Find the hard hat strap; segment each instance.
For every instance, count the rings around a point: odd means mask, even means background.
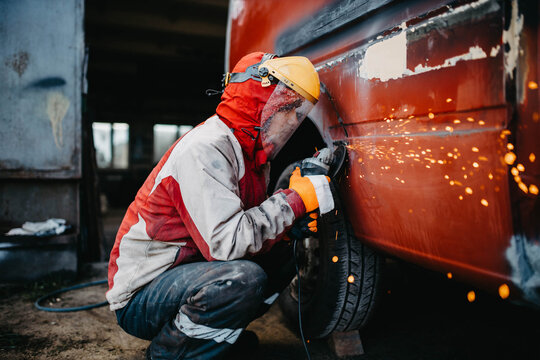
[[[269,53],[265,53],[259,63],[249,66],[244,72],[238,73],[225,73],[223,81],[225,87],[230,83],[241,83],[246,81],[250,79],[260,82],[262,80],[258,72],[258,67],[263,63],[268,60],[272,59],[277,55]]]

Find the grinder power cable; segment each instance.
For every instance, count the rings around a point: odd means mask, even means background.
[[[347,154],[344,142],[335,142],[333,150],[326,148],[316,152],[312,157],[304,159],[301,163],[300,170],[302,176],[319,175],[329,176],[333,180],[337,177],[343,167]],[[316,236],[316,232],[313,231],[313,225],[310,229],[306,229],[304,224],[309,220],[308,226],[314,222],[310,221],[317,218],[308,214],[309,219],[306,221],[299,220],[299,226],[293,226],[289,234],[293,241],[293,255],[297,276],[298,310],[298,315],[299,329],[301,337],[308,360],[311,359],[308,347],[304,336],[302,324],[301,305],[301,280],[297,255],[297,241],[309,236]],[[332,190],[332,196],[336,197],[338,193]],[[334,189],[333,185],[329,188]]]

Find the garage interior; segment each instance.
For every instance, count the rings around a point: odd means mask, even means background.
[[[220,89],[224,65],[227,18],[229,0],[163,0],[156,2],[140,0],[84,0],[85,79],[82,109],[82,175],[78,183],[80,187],[80,212],[74,215],[81,220],[78,254],[79,264],[98,264],[99,269],[83,266],[79,269],[79,279],[94,280],[106,277],[106,265],[118,228],[126,210],[140,187],[161,156],[178,137],[214,113],[220,96],[206,96],[206,89]],[[433,273],[390,260],[377,320],[361,333],[366,355],[353,357],[364,360],[393,359],[459,359],[493,357],[526,358],[537,352],[538,330],[531,330],[524,325],[539,322],[539,314],[517,306],[510,307],[479,292],[477,301],[471,305],[462,295],[470,289]],[[114,314],[106,307],[78,313],[62,314],[39,312],[32,306],[37,294],[42,295],[68,283],[55,279],[32,284],[28,287],[0,286],[0,309],[4,328],[0,332],[0,353],[17,359],[36,358],[99,358],[142,359],[148,343],[125,334],[115,323]],[[276,305],[269,312],[249,325],[261,340],[257,357],[262,360],[306,358],[303,345],[292,324],[288,323]],[[313,360],[338,359],[326,340],[312,340],[308,343]],[[64,303],[102,300],[94,293],[84,292],[77,298],[61,298]],[[26,183],[68,182],[55,179],[30,179]],[[107,290],[99,288],[99,297]]]
[[[88,159],[87,165],[97,176],[93,182],[87,182],[90,208],[96,208],[89,216],[89,239],[83,259],[88,260],[107,260],[119,226],[126,209],[134,198],[136,193],[160,158],[178,137],[213,114],[220,100],[220,94],[207,95],[207,90],[221,90],[224,67],[227,20],[229,0],[170,0],[151,3],[140,0],[108,2],[101,0],[85,2],[85,41],[88,54],[86,107],[83,111],[83,123],[88,132],[93,134],[94,153]],[[325,146],[312,122],[305,121],[281,152],[302,159],[312,155],[315,148]],[[270,189],[274,187],[275,182],[281,171],[288,163],[286,158],[278,156],[273,162]],[[304,147],[301,140],[304,136],[319,139],[311,148]]]
[[[137,191],[159,159],[180,135],[213,114],[219,101],[219,96],[206,96],[206,89],[221,89],[221,78],[224,71],[225,44],[228,0],[136,1],[85,1],[85,40],[88,54],[86,107],[83,118],[87,124],[91,124],[97,169],[97,190],[100,194],[99,204],[103,219],[102,245],[100,255],[102,260],[107,259],[118,227],[127,207],[134,198]]]

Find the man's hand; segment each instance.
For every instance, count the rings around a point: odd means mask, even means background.
[[[291,175],[289,188],[295,191],[302,199],[306,209],[306,212],[309,213],[319,208],[321,215],[330,211],[334,208],[334,203],[331,191],[329,186],[330,178],[323,175],[305,176],[301,176],[301,172],[298,166]]]
[[[307,214],[295,222],[295,223],[288,233],[288,236],[293,239],[303,239],[309,237],[317,237],[317,222],[318,214],[315,212],[311,212],[313,213]]]

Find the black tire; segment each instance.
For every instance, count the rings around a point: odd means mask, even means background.
[[[339,196],[335,196],[335,210],[320,217],[318,221],[318,239],[309,238],[298,242],[300,263],[302,327],[306,337],[312,339],[326,337],[334,331],[347,331],[361,329],[371,317],[380,291],[381,260],[377,254],[353,236],[353,232],[347,220]],[[291,323],[297,326],[298,317],[297,277],[289,285],[278,298],[281,309]],[[276,189],[287,188],[291,172],[298,163],[294,163],[285,169],[276,184]],[[331,182],[332,192],[337,193]],[[353,282],[348,281],[351,275]]]

